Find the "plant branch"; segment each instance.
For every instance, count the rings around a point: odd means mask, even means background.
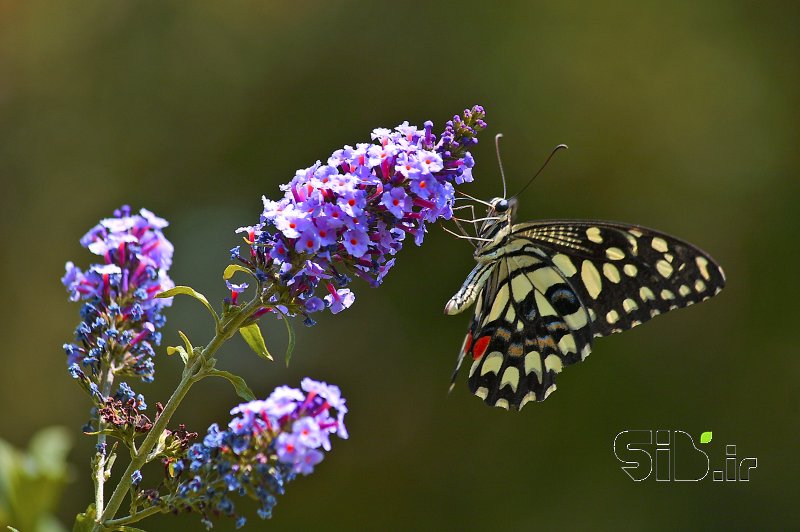
[[[95,491],[95,507],[98,514],[102,513],[104,509],[104,485],[106,477],[106,473],[107,455],[105,450],[101,451],[105,446],[107,437],[103,430],[105,425],[102,420],[98,418],[98,430],[99,432],[97,442],[98,448],[97,452],[98,458],[95,465],[94,477]],[[105,377],[102,390],[102,397],[109,397],[113,384],[114,376],[113,365],[110,364]]]
[[[131,485],[131,476],[133,472],[140,469],[146,462],[148,455],[158,442],[160,437],[173,415],[193,384],[206,368],[208,362],[224,342],[236,333],[241,324],[251,316],[262,305],[260,297],[261,287],[259,286],[255,298],[246,305],[226,322],[218,324],[215,335],[199,356],[193,357],[189,365],[184,370],[180,382],[140,446],[136,454],[129,464],[102,513],[98,512],[99,517],[93,529],[94,532],[101,532],[106,526],[108,521],[115,515],[122,503]]]
[[[106,527],[110,527],[121,526],[136,522],[154,514],[161,513],[165,511],[164,509],[158,506],[154,506],[138,512],[121,518],[109,520],[105,524]]]

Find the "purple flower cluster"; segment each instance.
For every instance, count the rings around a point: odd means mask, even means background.
[[[284,493],[286,483],[298,474],[309,475],[331,447],[330,436],[334,434],[342,438],[348,438],[343,419],[348,410],[338,387],[307,378],[302,381],[300,389],[283,386],[278,388],[265,400],[258,400],[242,404],[230,411],[234,416],[224,431],[214,423],[201,443],[194,444],[189,448],[185,459],[176,461],[168,460],[168,483],[174,495],[163,497],[159,503],[174,511],[197,511],[203,515],[203,523],[210,528],[212,516],[223,515],[237,518],[237,527],[244,525],[245,518],[236,515],[231,494],[253,498],[260,503],[258,514],[263,519],[270,518],[277,496]]]
[[[172,261],[173,247],[161,231],[168,223],[144,208],[137,214],[132,214],[128,205],[114,211],[114,216],[102,220],[81,239],[81,244],[94,254],[102,257],[102,262],[94,264],[84,271],[68,261],[62,282],[69,292],[71,301],[85,301],[81,310],[82,321],[75,331],[75,341],[64,345],[71,374],[76,378],[80,374],[86,375],[94,384],[105,378],[101,373],[112,370],[115,376],[135,376],[146,382],[154,380],[153,345],[160,344],[160,333],[156,331],[166,322],[161,310],[171,304],[171,299],[156,299],[155,294],[175,286],[167,273]],[[126,385],[124,393],[133,397],[133,391]]]
[[[394,255],[400,250],[407,234],[420,246],[426,231],[426,224],[451,217],[455,194],[454,185],[472,181],[473,158],[467,148],[477,143],[477,135],[485,126],[483,109],[477,105],[449,121],[439,139],[433,132],[433,123],[429,121],[420,129],[405,122],[393,130],[379,128],[372,132],[373,143],[365,143],[336,150],[327,161],[299,171],[288,184],[281,186],[285,196],[277,202],[263,198],[264,209],[258,225],[238,229],[246,234],[251,249],[248,257],[242,256],[238,247],[231,250],[232,257],[254,270],[261,281],[272,280],[269,299],[290,313],[306,315],[308,325],[314,324],[308,315],[329,308],[334,314],[351,306],[355,297],[347,286],[354,274],[377,286],[395,263]]]

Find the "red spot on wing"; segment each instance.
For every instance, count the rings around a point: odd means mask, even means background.
[[[479,358],[483,356],[488,346],[491,336],[484,336],[475,341],[473,349],[473,359],[477,360]]]

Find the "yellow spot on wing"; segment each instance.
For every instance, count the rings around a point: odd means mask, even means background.
[[[516,302],[521,302],[532,289],[531,282],[525,275],[520,273],[511,279],[511,292],[513,293],[513,297]]]
[[[502,398],[499,398],[494,405],[496,407],[503,408],[501,409],[509,410],[509,404],[507,400]]]
[[[531,391],[526,394],[523,398],[520,404],[520,409],[524,406],[529,402],[537,400],[536,399],[536,395],[535,393]]]
[[[544,295],[537,291],[535,294],[535,300],[540,314],[544,316],[548,316],[559,315],[552,306],[547,300]]]
[[[563,254],[556,254],[552,259],[553,263],[563,272],[565,276],[570,277],[576,274],[577,270],[569,257]]]
[[[633,311],[634,310],[638,309],[638,304],[632,299],[628,298],[623,301],[623,307],[625,311],[629,313]]]
[[[479,359],[474,360],[472,364],[469,373],[470,378],[475,372],[481,361],[480,357]]]
[[[630,277],[634,277],[637,275],[638,271],[637,267],[635,265],[631,264],[626,264],[623,268],[624,273]]]
[[[509,323],[513,323],[515,319],[516,315],[516,313],[513,305],[509,305],[506,313],[505,320]]]
[[[667,242],[663,239],[659,237],[654,237],[651,243],[652,247],[657,251],[664,253],[667,252],[668,248]]]
[[[508,301],[509,294],[508,285],[504,284],[498,292],[495,298],[489,313],[487,315],[483,322],[484,324],[495,320],[499,318],[502,312],[503,312]]]
[[[599,244],[603,242],[602,236],[600,234],[600,229],[597,227],[591,227],[586,230],[586,235],[589,240],[595,243]]]
[[[708,270],[708,260],[702,256],[698,256],[695,260],[701,274],[705,280],[709,280],[710,276]]]
[[[577,353],[577,348],[576,343],[572,334],[566,334],[559,340],[558,345],[561,352],[565,354],[572,353]]]
[[[609,263],[604,263],[603,268],[603,272],[606,278],[610,281],[617,284],[620,280],[619,270],[613,264]]]
[[[555,373],[559,373],[563,370],[563,365],[561,359],[556,354],[551,354],[546,357],[545,362],[545,366],[547,370],[555,371]]]
[[[619,314],[614,310],[610,310],[606,315],[606,320],[609,324],[613,324],[617,322],[619,318]]]
[[[542,267],[528,274],[528,276],[532,284],[536,287],[537,290],[544,292],[554,284],[562,283],[564,281],[554,268],[546,267]]]
[[[639,295],[641,300],[644,301],[651,300],[655,300],[655,296],[651,289],[645,286],[642,286],[639,291]]]
[[[657,261],[656,266],[657,271],[665,278],[669,278],[673,271],[673,268],[671,264],[665,260],[661,260]]]
[[[606,256],[611,260],[622,260],[625,256],[624,252],[620,249],[616,247],[610,247],[606,249]]]
[[[547,399],[551,393],[552,394],[557,389],[555,384],[553,384],[545,391],[544,395],[544,399]]]
[[[518,268],[525,268],[536,265],[541,263],[541,260],[533,256],[527,255],[518,255],[513,257],[513,261],[514,265]]]
[[[498,373],[503,361],[503,354],[498,351],[492,351],[485,359],[481,371],[481,375],[485,375],[489,373]]]
[[[591,352],[591,348],[590,344],[587,343],[583,348],[581,352],[581,360],[585,360]]]
[[[568,315],[562,317],[570,329],[575,330],[579,329],[587,324],[587,315],[586,310],[581,306],[575,313]]]
[[[542,361],[539,352],[533,351],[527,353],[524,360],[524,370],[526,374],[535,373],[539,382],[542,383]]]
[[[500,389],[506,385],[510,385],[513,391],[516,392],[518,387],[519,379],[519,370],[513,366],[508,366],[504,372],[500,384]]]
[[[602,283],[600,275],[597,269],[590,260],[584,260],[582,264],[581,277],[588,293],[593,299],[597,299],[602,289]]]

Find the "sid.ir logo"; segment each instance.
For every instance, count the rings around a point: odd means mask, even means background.
[[[700,481],[706,478],[712,467],[712,463],[707,452],[697,447],[691,435],[681,430],[623,430],[614,438],[613,449],[616,457],[622,464],[622,469],[633,481],[644,481],[651,477],[655,470],[655,481]],[[725,454],[721,468],[713,470],[711,477],[714,481],[733,481],[746,482],[750,480],[751,470],[757,467],[757,458],[749,457],[738,459],[736,445],[725,445]],[[712,439],[712,432],[701,433],[700,444],[706,446]]]

